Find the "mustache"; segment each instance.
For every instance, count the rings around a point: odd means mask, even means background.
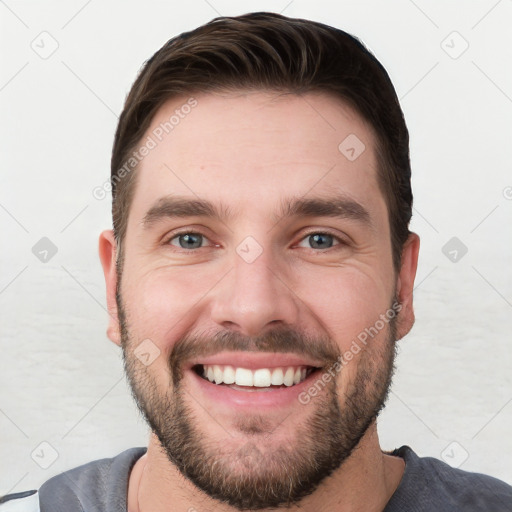
[[[255,337],[248,336],[236,331],[222,331],[212,334],[187,335],[176,342],[171,351],[169,358],[169,365],[175,386],[181,380],[183,366],[192,360],[210,356],[226,351],[281,353],[292,353],[306,358],[323,361],[327,367],[333,364],[340,358],[341,353],[337,345],[329,336],[313,336],[307,333],[294,330],[290,328],[277,328]]]

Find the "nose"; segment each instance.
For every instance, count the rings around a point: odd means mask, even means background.
[[[212,320],[225,329],[235,330],[248,336],[257,336],[270,328],[297,325],[299,318],[300,300],[272,261],[270,255],[264,253],[250,264],[237,254],[234,258],[234,267],[216,288],[211,311]]]

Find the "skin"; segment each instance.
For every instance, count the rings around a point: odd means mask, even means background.
[[[196,95],[198,105],[139,164],[137,181],[125,236],[122,291],[133,338],[140,341],[150,338],[162,353],[147,369],[163,394],[170,384],[167,365],[168,356],[176,341],[188,334],[233,330],[252,337],[280,324],[331,338],[343,354],[354,339],[388,309],[394,292],[402,306],[396,325],[398,339],[408,333],[414,322],[412,293],[419,249],[418,235],[411,234],[403,249],[400,272],[393,269],[387,206],[376,177],[375,139],[371,128],[355,111],[337,99],[324,94],[288,95],[265,92]],[[382,453],[374,421],[350,457],[310,495],[289,510],[340,511],[381,511],[400,482],[404,468],[403,459]],[[165,455],[157,437],[151,434],[147,454],[136,463],[129,482],[129,511],[165,511],[172,502],[173,510],[186,512],[192,506],[199,512],[236,510],[205,495],[181,474]],[[203,398],[187,374],[182,384],[190,394],[188,404],[205,439],[220,447],[240,447],[250,436],[238,431],[235,439],[226,433],[236,430],[236,410]],[[347,197],[363,206],[369,214],[371,226],[353,219],[299,216],[281,219],[278,213],[283,197]],[[164,219],[144,228],[144,217],[159,198],[172,194],[228,206],[233,216],[220,220],[202,217]],[[257,440],[265,454],[289,441],[300,447],[296,429],[310,417],[313,408],[294,401],[279,411],[263,411],[274,430]],[[121,345],[120,325],[115,297],[118,278],[115,265],[117,253],[112,230],[100,234],[100,257],[105,274],[110,322],[107,333],[112,342]],[[180,248],[176,238],[168,242],[176,230],[205,234],[205,246],[193,251]],[[340,404],[357,371],[360,353],[346,365],[336,383]],[[367,147],[358,158],[350,162],[337,147],[350,134],[355,134]],[[254,238],[264,251],[253,263],[246,263],[235,250],[248,235]],[[188,98],[174,98],[160,108],[146,135],[171,116]],[[328,232],[341,240],[329,249],[315,249],[308,245],[308,234]],[[371,341],[377,353],[386,344],[386,328]]]

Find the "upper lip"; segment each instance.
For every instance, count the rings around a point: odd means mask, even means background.
[[[316,360],[310,359],[291,353],[273,353],[251,352],[221,352],[214,355],[200,358],[188,364],[188,370],[197,365],[230,365],[237,368],[244,368],[254,370],[261,368],[272,368],[306,366],[317,368],[323,366],[322,362]]]

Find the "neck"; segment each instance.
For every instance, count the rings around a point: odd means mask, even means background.
[[[325,479],[311,495],[304,498],[300,503],[288,508],[289,512],[299,512],[313,510],[317,512],[354,512],[358,511],[373,512],[382,511],[396,489],[404,472],[405,464],[403,459],[384,454],[380,448],[375,424],[372,424],[350,457],[330,477]],[[168,459],[157,438],[152,433],[147,452],[135,465],[130,476],[128,494],[128,512],[164,512],[169,510],[169,505],[172,504],[172,510],[178,512],[239,512],[235,508],[210,498],[186,479]]]

